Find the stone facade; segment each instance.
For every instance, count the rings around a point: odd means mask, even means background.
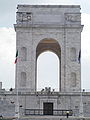
[[[65,113],[62,114],[66,115],[67,110],[71,110],[72,112],[72,116],[76,116],[79,117],[80,115],[80,111],[82,111],[84,117],[85,116],[89,116],[90,118],[90,93],[86,92],[81,92],[81,65],[79,60],[78,59],[81,48],[81,34],[83,27],[81,24],[81,20],[80,7],[79,5],[18,5],[17,9],[18,9],[17,13],[16,24],[14,25],[16,33],[16,51],[17,49],[19,53],[18,58],[18,60],[16,64],[16,71],[15,88],[14,90],[6,91],[2,89],[2,83],[0,83],[0,109],[1,107],[0,112],[3,116],[13,116],[19,112],[21,117],[22,116],[29,115],[31,111],[27,111],[30,110],[42,110],[40,114],[43,115],[44,103],[48,103],[53,105],[53,115],[58,114],[54,112],[57,111],[64,110]],[[60,68],[59,91],[52,91],[48,88],[41,91],[37,91],[37,57],[43,52],[47,50],[49,50],[55,53],[59,58],[60,64]],[[54,118],[47,117],[48,120],[53,119],[55,119],[60,120],[60,116],[56,117],[52,116]],[[33,120],[38,119],[43,119],[39,116],[36,118],[30,118]],[[19,104],[16,103],[18,102]],[[32,114],[35,112],[31,113]],[[39,113],[34,113],[37,114]]]
[[[80,6],[76,5],[77,6],[69,5],[67,6],[59,5],[18,5],[17,18],[17,24],[14,25],[16,33],[17,38],[16,39],[16,48],[19,52],[19,56],[18,61],[19,61],[16,66],[16,89],[17,87],[17,83],[18,85],[19,90],[34,91],[34,93],[37,89],[37,58],[39,54],[47,50],[53,51],[59,57],[60,65],[60,69],[59,74],[60,72],[59,87],[59,91],[62,92],[73,92],[71,91],[77,92],[81,90],[81,65],[80,65],[78,60],[79,52],[81,48],[81,33],[83,26],[81,25],[81,21]]]
[[[25,116],[26,113],[27,114],[26,117],[29,113],[27,110],[25,114],[25,108],[26,109],[30,109],[35,110],[40,109],[40,110],[42,109],[43,110],[43,103],[53,103],[53,110],[72,110],[73,112],[72,116],[77,117],[81,116],[80,115],[80,106],[81,98],[81,94],[80,92],[76,93],[75,92],[70,93],[52,92],[49,93],[45,92],[35,92],[37,93],[31,92],[19,92],[18,96],[19,100],[19,110],[20,116]],[[1,91],[0,89],[0,115],[4,116],[5,117],[15,117],[15,107],[17,103],[16,104],[17,95],[15,90],[11,91],[6,91],[2,89]],[[83,92],[82,95],[83,111],[83,116],[86,117],[90,117],[90,93],[87,92]],[[41,113],[43,116],[43,112]],[[55,115],[55,111],[53,114]],[[32,114],[34,113],[32,112],[31,112]]]

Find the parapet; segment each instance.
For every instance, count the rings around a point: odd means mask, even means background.
[[[72,24],[81,24],[81,16],[80,9],[81,9],[79,5],[18,5],[17,7],[18,11],[17,9],[17,14],[16,23],[19,24],[29,24],[27,25],[32,24],[56,24],[61,25],[70,24],[74,25]]]

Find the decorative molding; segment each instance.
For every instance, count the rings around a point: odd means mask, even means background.
[[[81,21],[81,17],[80,14],[67,13],[65,15],[65,20],[71,22],[80,22]]]
[[[27,22],[31,22],[32,17],[32,13],[28,12],[17,12],[17,20],[16,21],[18,25],[18,23]]]

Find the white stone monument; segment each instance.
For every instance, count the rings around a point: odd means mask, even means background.
[[[30,114],[36,114],[36,110],[40,114],[49,115],[53,115],[57,113],[57,110],[62,111],[63,108],[65,110],[61,113],[64,114],[68,111],[67,110],[74,113],[78,116],[79,111],[80,107],[81,95],[80,90],[81,92],[81,66],[80,62],[81,42],[81,34],[83,27],[81,24],[81,19],[80,6],[78,5],[18,5],[17,10],[16,24],[14,25],[16,33],[16,51],[18,51],[18,60],[16,64],[16,78],[15,83],[16,83],[15,87],[17,91],[18,95],[17,94],[19,104],[23,106],[23,108],[25,111],[25,115]],[[54,52],[58,57],[60,66],[59,71],[59,91],[55,92],[50,90],[50,88],[46,88],[41,91],[37,91],[37,59],[40,54],[46,51],[47,50]],[[40,110],[44,110],[42,111],[40,113]],[[24,97],[21,95],[24,94]],[[20,92],[21,96],[19,94]],[[76,111],[74,110],[77,109]]]
[[[16,48],[19,52],[18,61],[16,65],[16,88],[18,87],[19,92],[20,91],[29,91],[33,92],[37,91],[37,58],[40,54],[41,53],[47,50],[54,52],[59,58],[60,63],[60,67],[59,76],[60,76],[59,81],[59,92],[79,92],[81,89],[81,68],[80,61],[78,60],[80,49],[81,51],[81,32],[83,27],[81,24],[81,19],[80,6],[78,5],[18,5],[17,9],[18,9],[17,13],[16,24],[14,25],[16,33]]]

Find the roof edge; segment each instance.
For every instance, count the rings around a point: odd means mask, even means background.
[[[37,8],[41,8],[39,7],[44,8],[80,8],[80,5],[30,5],[24,4],[20,4],[16,7],[24,7]]]

